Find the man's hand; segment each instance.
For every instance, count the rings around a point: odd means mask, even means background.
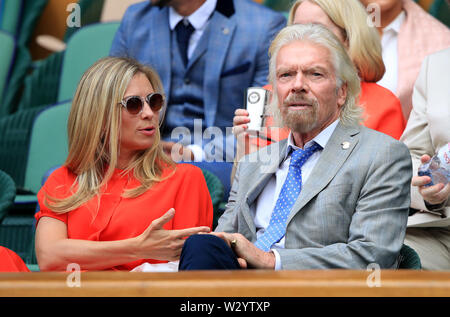
[[[273,252],[265,252],[256,247],[256,246],[245,238],[242,234],[236,233],[231,234],[222,232],[213,232],[209,234],[212,234],[223,239],[233,250],[238,258],[239,263],[242,268],[253,267],[251,268],[266,269],[275,269],[275,256]]]
[[[433,185],[434,186],[425,187],[425,185],[431,182],[431,178],[428,176],[413,176],[411,184],[418,187],[419,192],[423,198],[428,204],[435,205],[440,204],[447,200],[450,195],[450,182],[446,185],[441,183]],[[422,165],[426,163],[431,159],[429,155],[423,155],[421,158]]]

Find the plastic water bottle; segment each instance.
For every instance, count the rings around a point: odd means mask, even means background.
[[[438,150],[437,154],[432,157],[429,162],[421,165],[418,170],[418,176],[427,176],[431,177],[431,182],[425,185],[426,187],[441,183],[445,185],[450,181],[450,142]]]

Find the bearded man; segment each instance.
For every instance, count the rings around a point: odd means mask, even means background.
[[[310,24],[285,27],[277,36],[270,47],[270,61],[269,78],[274,89],[271,107],[275,118],[291,129],[289,138],[264,148],[241,159],[238,166],[226,210],[220,219],[215,233],[193,236],[187,239],[180,260],[180,269],[227,269],[250,268],[273,269],[331,269],[335,268],[366,269],[370,263],[377,263],[380,268],[396,268],[406,229],[410,199],[411,161],[406,146],[386,135],[359,125],[361,111],[356,100],[360,90],[357,72],[340,41],[325,27]]]

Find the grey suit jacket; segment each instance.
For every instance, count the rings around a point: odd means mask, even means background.
[[[285,239],[285,249],[277,249],[281,258],[282,269],[324,269],[339,268],[366,269],[369,263],[376,263],[382,268],[394,268],[404,239],[410,202],[410,183],[412,172],[410,155],[405,145],[388,136],[362,126],[347,127],[339,123],[305,184],[288,217]],[[256,202],[257,197],[278,168],[284,157],[287,149],[287,139],[262,149],[245,157],[240,161],[232,187],[226,210],[220,219],[216,231],[239,232],[252,242],[256,242],[256,230],[250,210]],[[349,148],[342,146],[342,142],[349,142]]]

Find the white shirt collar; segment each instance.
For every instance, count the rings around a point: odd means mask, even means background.
[[[186,18],[194,28],[196,30],[202,29],[206,24],[211,15],[214,11],[216,7],[217,0],[206,0],[205,3],[189,16],[185,17],[179,14],[171,7],[169,7],[169,25],[171,30],[174,30],[176,26],[181,20]]]
[[[312,146],[313,142],[315,142],[320,145],[323,150],[331,137],[340,120],[338,119],[337,119],[327,127],[323,130],[315,137],[304,145],[304,148],[308,148],[308,147]],[[287,146],[288,146],[288,151],[286,151],[286,155],[285,158],[290,155],[291,152],[289,148],[292,148],[294,151],[300,149],[299,147],[295,145],[295,144],[293,140],[292,130],[289,134]]]
[[[388,25],[383,29],[383,32],[389,31],[391,30],[395,32],[395,33],[399,33],[400,29],[400,28],[406,17],[405,11],[402,10],[400,14]]]

